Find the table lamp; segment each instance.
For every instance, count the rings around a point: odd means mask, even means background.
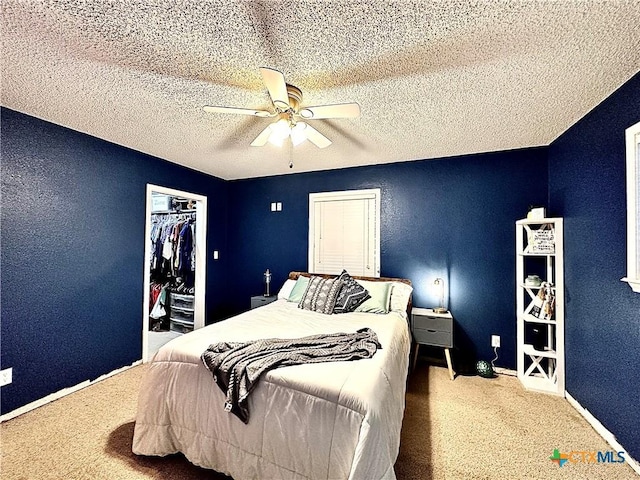
[[[436,313],[446,313],[447,309],[444,306],[444,280],[441,278],[436,278],[433,285],[435,293],[436,293],[439,300],[439,305],[432,310]]]
[[[266,297],[270,296],[270,283],[272,274],[270,272],[268,268],[264,274],[265,284],[265,291],[264,296]]]

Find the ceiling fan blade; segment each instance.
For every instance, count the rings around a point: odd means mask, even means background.
[[[339,118],[354,118],[360,116],[360,107],[358,103],[346,103],[342,104],[338,104],[307,107],[300,110],[299,115],[306,119],[316,119]]]
[[[307,139],[313,143],[319,148],[324,148],[329,146],[332,142],[326,137],[318,131],[307,124],[304,129]]]
[[[273,103],[274,103],[275,107],[281,110],[285,110],[289,108],[289,99],[286,86],[286,82],[283,74],[279,71],[268,68],[260,68],[264,83],[268,90]]]
[[[271,132],[271,125],[269,125],[258,135],[250,145],[259,147],[260,146],[264,146],[267,142],[270,136]]]
[[[236,114],[249,115],[261,117],[270,117],[275,116],[275,113],[272,113],[265,110],[260,110],[241,108],[236,107],[214,106],[204,106],[203,110],[210,113],[223,113]]]

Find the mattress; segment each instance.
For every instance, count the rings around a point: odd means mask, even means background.
[[[163,346],[152,361],[140,391],[133,442],[133,452],[139,455],[165,455],[181,452],[194,464],[230,475],[235,479],[396,479],[393,468],[399,449],[410,344],[410,335],[405,312],[393,311],[387,314],[354,313],[326,315],[297,308],[296,304],[283,299],[184,335]],[[248,425],[224,410],[225,397],[200,359],[201,354],[210,344],[222,341],[248,341],[263,338],[295,338],[316,334],[354,331],[368,326],[376,333],[382,346],[371,359],[291,366],[268,371],[261,379],[249,398],[250,419]]]

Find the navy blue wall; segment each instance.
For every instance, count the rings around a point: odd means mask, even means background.
[[[308,193],[380,187],[382,194],[381,245],[381,276],[408,277],[414,284],[414,305],[428,307],[438,304],[428,288],[436,277],[443,277],[449,287],[449,306],[457,322],[456,337],[457,357],[460,362],[478,357],[491,360],[490,336],[495,333],[502,337],[501,357],[497,364],[515,369],[515,220],[525,217],[529,204],[545,205],[547,198],[547,160],[545,147],[436,160],[420,161],[236,181],[231,183],[229,207],[230,218],[229,243],[233,245],[231,263],[236,270],[243,273],[231,290],[230,299],[236,311],[248,308],[250,296],[262,293],[262,274],[267,267],[273,271],[274,286],[280,286],[290,270],[308,270]],[[283,212],[270,212],[270,202],[283,201]]]
[[[414,301],[419,307],[436,304],[427,287],[439,275],[450,285],[449,305],[457,321],[456,340],[459,356],[491,359],[490,334],[502,335],[501,366],[515,368],[514,225],[531,204],[548,205],[550,214],[565,217],[566,348],[568,392],[601,421],[635,457],[639,459],[637,400],[640,396],[636,371],[640,362],[640,296],[619,280],[626,273],[624,128],[640,120],[640,76],[636,76],[554,142],[551,147],[227,182],[5,109],[2,113],[2,367],[14,367],[14,383],[2,388],[2,413],[49,394],[140,359],[145,185],[150,182],[209,196],[208,251],[220,249],[221,261],[207,263],[207,312],[208,322],[248,308],[250,296],[262,293],[262,274],[267,267],[274,272],[274,289],[282,283],[290,270],[307,270],[309,192],[370,188],[382,188],[382,275],[412,278],[415,288]],[[269,212],[272,201],[283,201],[283,212]]]
[[[610,430],[634,458],[640,458],[640,419],[638,403],[640,396],[640,296],[619,279],[626,275],[626,214],[625,145],[624,130],[640,120],[640,73],[633,78],[556,140],[549,148],[550,177],[549,181],[550,205],[553,212],[565,218],[566,352],[566,390]]]
[[[52,393],[107,373],[141,358],[146,183],[150,183],[180,189],[207,196],[209,205],[208,247],[225,251],[227,182],[58,126],[2,108],[2,207],[1,298],[2,368],[13,367],[13,383],[2,388],[1,411],[5,413]],[[224,287],[224,264],[209,260],[207,271],[207,310],[210,318],[223,308],[220,292]]]

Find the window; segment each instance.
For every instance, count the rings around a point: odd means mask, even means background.
[[[380,277],[380,189],[335,192],[315,193],[309,195],[309,271],[315,273],[339,274],[344,268],[352,275],[361,276]]]
[[[621,280],[628,282],[632,289],[636,292],[640,293],[640,122],[626,129],[627,194],[627,276]]]

